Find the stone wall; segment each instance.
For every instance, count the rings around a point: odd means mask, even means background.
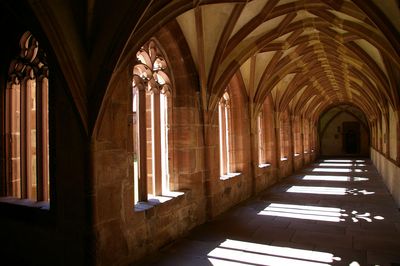
[[[396,165],[394,161],[388,158],[375,149],[371,147],[371,159],[377,168],[385,183],[388,189],[392,195],[398,207],[400,207],[400,167]]]
[[[131,144],[128,114],[132,104],[132,97],[130,93],[132,81],[129,69],[118,74],[111,86],[110,96],[105,109],[92,145],[95,181],[94,188],[95,223],[97,259],[99,265],[123,264],[136,260],[149,253],[169,243],[197,225],[205,221],[204,177],[205,173],[204,162],[204,144],[203,130],[196,91],[196,73],[187,66],[191,59],[186,57],[184,47],[179,47],[179,36],[172,38],[171,31],[166,29],[160,31],[156,37],[166,52],[170,66],[173,71],[173,78],[171,118],[169,131],[170,163],[170,189],[176,193],[171,196],[166,195],[152,199],[144,206],[134,203],[134,187],[132,175],[133,167],[131,152]]]

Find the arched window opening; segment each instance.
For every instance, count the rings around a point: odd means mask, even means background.
[[[303,121],[303,129],[304,131],[303,136],[303,140],[304,154],[306,154],[310,152],[310,148],[309,137],[310,135],[309,124],[307,120]]]
[[[136,54],[137,63],[133,69],[132,113],[133,129],[133,150],[134,164],[133,168],[134,176],[134,203],[147,201],[149,196],[158,196],[163,194],[169,190],[169,169],[168,150],[169,108],[171,108],[171,84],[168,72],[168,66],[161,51],[157,46],[155,41],[149,41]]]
[[[281,115],[279,123],[280,123],[280,153],[281,151],[280,156],[281,160],[286,160],[288,159],[289,151],[289,123],[288,119],[289,119],[288,115],[286,113]]]
[[[257,118],[257,126],[258,148],[258,162],[259,166],[265,164],[266,162],[265,153],[265,133],[263,117],[263,113],[261,112],[260,112]]]
[[[230,112],[230,103],[231,105],[229,93],[225,92],[219,103],[219,132],[220,154],[220,175],[222,176],[226,175],[231,172],[230,165],[231,158],[230,149],[231,151],[230,144],[231,143],[230,138],[231,125],[230,121],[231,117]]]
[[[294,154],[295,156],[299,156],[302,152],[302,143],[301,136],[302,138],[301,129],[301,122],[299,117],[294,117],[293,120],[293,127],[294,145]]]
[[[8,76],[9,78],[6,93],[6,132],[7,136],[6,141],[6,187],[5,191],[7,196],[36,201],[49,201],[49,141],[48,118],[48,69],[46,55],[39,45],[39,43],[31,33],[27,31],[22,36],[20,40],[20,52],[10,65]]]
[[[272,106],[269,100],[270,99],[266,99],[262,106],[262,108],[257,118],[258,148],[258,166],[261,168],[270,166],[273,162],[275,138],[274,137],[275,131],[274,133],[275,127],[273,126],[274,122],[273,119]]]

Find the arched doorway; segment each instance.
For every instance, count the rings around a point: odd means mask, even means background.
[[[356,121],[352,121],[350,122],[344,122],[342,123],[343,133],[343,151],[347,154],[359,154],[360,152],[360,137],[361,139],[360,132],[360,123]]]
[[[319,124],[320,156],[369,156],[370,142],[370,137],[368,123],[362,111],[351,105],[342,105],[331,108],[322,114],[319,120]]]

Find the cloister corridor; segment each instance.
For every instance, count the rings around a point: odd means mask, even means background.
[[[377,171],[369,159],[361,158],[334,158],[317,161],[299,172],[284,179],[274,186],[264,191],[257,196],[240,204],[210,222],[195,228],[184,237],[165,247],[158,253],[148,257],[138,265],[297,265],[400,265],[400,212]]]
[[[0,266],[133,266],[166,265],[177,266],[242,265],[361,265],[400,266],[400,0],[159,0],[145,1],[123,0],[0,0],[0,26],[3,38],[0,44]]]

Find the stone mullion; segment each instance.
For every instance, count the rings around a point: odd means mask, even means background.
[[[138,138],[139,142],[138,145],[139,149],[138,172],[138,201],[147,201],[148,197],[147,186],[147,164],[146,135],[146,92],[144,84],[137,84],[138,100],[137,108],[138,118]]]
[[[47,134],[48,128],[48,86],[47,79],[43,78],[38,80],[36,90],[36,139],[37,137],[36,145],[37,157],[36,155],[37,169],[37,201],[47,201],[49,193],[48,188],[48,138]]]
[[[21,118],[20,131],[20,163],[21,171],[20,169],[21,177],[21,198],[30,198],[30,194],[29,183],[30,179],[29,162],[28,147],[30,147],[30,142],[28,139],[28,129],[30,125],[30,120],[28,111],[28,99],[30,87],[27,85],[29,80],[25,79],[21,84],[20,91],[20,120]]]
[[[36,196],[32,192],[32,187],[33,181],[34,176],[32,172],[32,165],[33,167],[32,160],[33,156],[32,143],[32,119],[31,115],[32,109],[32,87],[36,85],[36,79],[31,79],[27,81],[28,86],[26,88],[25,102],[26,120],[25,119],[26,125],[25,131],[22,137],[26,138],[26,142],[25,153],[26,159],[25,163],[26,167],[26,174],[27,198],[36,200]],[[35,87],[35,92],[37,88]],[[35,127],[36,130],[36,124]]]
[[[36,85],[36,124],[37,122],[36,131],[36,151],[37,157],[36,155],[37,187],[37,201],[44,201],[44,190],[46,189],[44,183],[44,167],[43,163],[44,159],[43,154],[44,149],[43,142],[45,142],[45,136],[43,136],[43,108],[42,110],[43,104],[43,91],[42,93],[43,80],[38,78]]]
[[[40,124],[42,128],[42,152],[41,156],[42,158],[43,176],[42,180],[43,184],[43,200],[49,200],[50,193],[49,188],[49,176],[50,172],[49,165],[49,121],[48,112],[49,108],[48,85],[48,80],[46,77],[42,82],[41,91],[42,89],[42,99],[41,103],[42,115],[42,123]]]
[[[162,195],[162,173],[161,168],[162,170],[161,163],[161,140],[160,117],[160,91],[157,89],[153,89],[151,96],[151,108],[152,112],[151,116],[152,126],[152,178],[153,184],[152,191],[153,195]]]

